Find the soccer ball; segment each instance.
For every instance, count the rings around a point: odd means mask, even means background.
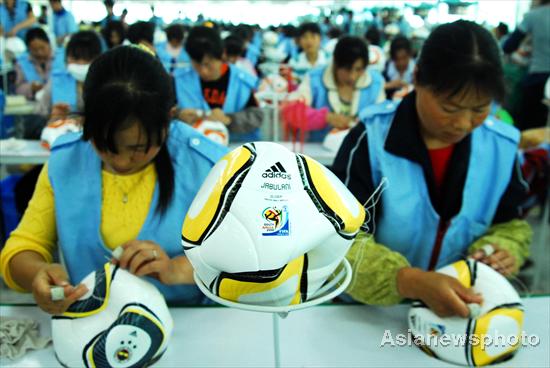
[[[342,183],[326,168],[311,158],[301,154],[296,154],[276,143],[260,142],[246,144],[230,152],[214,166],[192,203],[184,222],[182,230],[182,244],[198,278],[214,294],[224,299],[245,304],[269,306],[287,306],[310,300],[340,264],[364,221],[365,210]]]
[[[71,305],[67,311],[61,315],[52,317],[52,336],[57,359],[65,367],[141,367],[146,366],[159,359],[167,347],[173,328],[173,321],[163,296],[152,284],[110,263],[106,263],[103,268],[91,273],[81,282],[88,287],[88,293]]]
[[[284,93],[288,91],[288,82],[281,76],[277,74],[271,74],[262,79],[260,83],[258,88],[258,92]]]
[[[218,121],[200,120],[192,126],[197,130],[210,139],[215,142],[224,146],[227,146],[229,141],[229,132],[226,126],[222,122]]]
[[[454,317],[444,318],[439,317],[421,302],[414,302],[409,313],[409,327],[416,340],[425,352],[440,359],[461,365],[476,366],[482,366],[509,358],[520,346],[523,322],[523,308],[520,297],[508,281],[499,273],[483,263],[469,259],[456,262],[436,271],[456,278],[465,286],[481,294],[484,300],[477,314],[471,313],[469,318]],[[451,342],[445,344],[444,339]]]

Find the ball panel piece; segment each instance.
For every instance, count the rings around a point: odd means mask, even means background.
[[[222,211],[228,200],[229,189],[242,172],[243,173],[252,163],[254,158],[253,152],[245,146],[242,146],[225,155],[213,168],[205,180],[205,184],[200,189],[187,214],[182,229],[182,237],[188,242],[194,244],[199,244],[206,236],[219,219],[218,217],[223,215]]]
[[[316,161],[307,156],[302,155],[305,165],[304,169],[310,188],[314,191],[316,196],[321,202],[326,211],[326,216],[333,216],[341,225],[337,230],[346,235],[355,235],[363,224],[365,219],[365,211],[363,207],[339,180],[327,169]]]

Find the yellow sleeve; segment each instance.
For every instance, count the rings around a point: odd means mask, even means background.
[[[52,187],[48,177],[48,165],[45,164],[39,176],[35,190],[21,221],[17,227],[10,235],[0,255],[0,271],[7,286],[12,289],[23,292],[26,291],[18,286],[11,277],[9,265],[11,258],[22,251],[33,251],[39,254],[50,264],[53,260],[53,253],[56,249],[57,237],[55,215],[54,196]]]

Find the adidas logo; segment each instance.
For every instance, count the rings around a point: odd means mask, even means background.
[[[262,175],[263,178],[274,178],[291,179],[291,175],[287,173],[285,169],[280,162],[277,162],[277,163],[266,170],[264,172]]]

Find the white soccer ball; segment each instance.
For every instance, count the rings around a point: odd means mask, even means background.
[[[88,287],[89,292],[70,306],[68,310],[61,315],[52,317],[52,331],[53,343],[57,359],[64,367],[109,367],[118,368],[141,367],[151,364],[160,358],[166,349],[172,333],[173,321],[163,295],[150,283],[110,263],[106,263],[103,268],[91,273],[81,282]]]
[[[214,166],[191,205],[184,222],[182,232],[182,244],[198,278],[214,294],[224,299],[245,304],[269,306],[287,306],[310,300],[340,264],[364,221],[365,213],[364,209],[337,177],[322,165],[307,156],[293,153],[281,145],[265,142],[244,144],[229,153]]]
[[[465,286],[482,295],[484,301],[482,305],[473,304],[469,318],[454,317],[444,318],[439,317],[425,305],[420,302],[414,302],[409,312],[409,326],[413,335],[422,342],[421,347],[425,352],[440,359],[460,365],[475,366],[482,366],[509,358],[520,347],[523,324],[523,308],[520,297],[510,283],[500,273],[483,263],[469,259],[456,262],[436,271],[456,278]],[[444,343],[447,338],[450,343]]]
[[[277,74],[271,74],[262,79],[258,87],[258,92],[264,92],[283,93],[288,91],[288,82],[281,76]]]
[[[192,126],[208,138],[217,143],[222,145],[227,146],[229,142],[229,132],[227,128],[223,123],[219,121],[204,120],[200,120]]]

